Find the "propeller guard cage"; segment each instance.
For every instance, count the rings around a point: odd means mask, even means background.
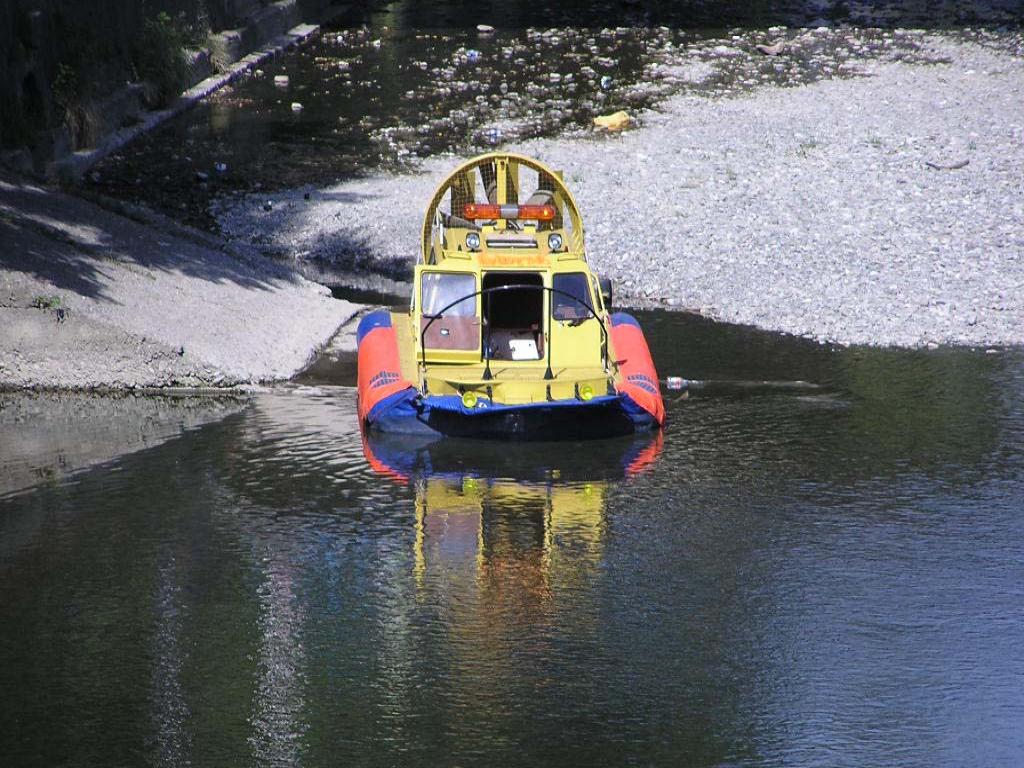
[[[556,210],[551,220],[538,220],[534,226],[539,233],[557,231],[564,233],[567,250],[583,258],[585,250],[582,220],[574,197],[562,180],[562,174],[534,159],[519,154],[499,152],[478,156],[459,166],[438,186],[427,208],[422,227],[421,254],[422,264],[438,264],[446,251],[453,250],[465,237],[447,238],[448,230],[472,231],[481,229],[479,223],[464,217],[465,207],[470,204],[507,206],[512,205],[538,206],[549,205]],[[498,218],[493,226],[499,231],[519,228],[520,223]],[[522,192],[529,177],[533,177],[533,192],[527,195]]]

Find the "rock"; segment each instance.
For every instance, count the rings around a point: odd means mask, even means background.
[[[298,102],[291,103],[291,108],[292,112],[297,113],[301,112],[303,109],[303,105]]]
[[[485,24],[478,24],[476,28],[479,33],[483,35],[489,35],[494,33],[495,29],[493,26]]]
[[[784,49],[784,43],[780,41],[772,45],[760,44],[756,45],[755,48],[758,52],[768,56],[778,56]]]
[[[208,180],[209,176],[206,172],[200,171],[195,172],[195,178],[199,181],[204,182]]]
[[[742,55],[742,51],[734,47],[723,45],[718,45],[711,49],[710,53],[718,57],[727,58],[734,57]]]
[[[0,165],[5,165],[19,173],[26,175],[31,175],[34,170],[32,155],[30,151],[26,147],[0,153]]]
[[[622,110],[608,115],[600,116],[593,118],[593,122],[594,126],[611,132],[620,131],[628,128],[631,122],[630,116],[626,111]]]
[[[280,88],[287,88],[289,85],[289,75],[276,75],[274,78],[274,85]]]

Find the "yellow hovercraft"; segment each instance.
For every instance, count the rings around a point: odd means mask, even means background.
[[[665,417],[657,374],[644,336],[634,317],[624,313],[610,314],[610,287],[602,284],[587,263],[582,222],[576,202],[557,172],[526,156],[493,152],[475,158],[458,167],[437,189],[427,208],[409,312],[376,311],[364,317],[357,330],[359,417],[367,430],[489,438],[554,440],[613,436],[659,428]]]

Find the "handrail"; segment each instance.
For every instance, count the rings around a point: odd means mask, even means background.
[[[426,360],[425,335],[434,322],[442,317],[447,310],[466,300],[474,298],[479,295],[483,295],[506,290],[522,289],[539,290],[568,297],[583,306],[593,318],[599,322],[602,336],[602,367],[607,371],[608,351],[608,332],[604,321],[588,303],[577,296],[568,292],[546,286],[533,284],[510,284],[481,289],[470,294],[465,295],[447,305],[437,312],[432,314],[423,313],[422,316],[429,318],[428,322],[421,330],[420,341],[421,353],[420,364],[425,372]],[[549,323],[549,333],[546,347],[547,367],[544,378],[548,380],[552,379],[551,360],[552,336]],[[484,355],[486,351],[481,338],[481,359],[485,359]],[[553,308],[549,302],[549,318],[553,320]],[[486,359],[489,363],[491,356],[487,355]]]

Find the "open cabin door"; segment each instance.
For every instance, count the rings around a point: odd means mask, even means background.
[[[484,355],[491,360],[534,361],[542,359],[545,353],[545,325],[544,321],[546,304],[542,275],[537,272],[526,272],[492,271],[484,274],[482,304]]]

